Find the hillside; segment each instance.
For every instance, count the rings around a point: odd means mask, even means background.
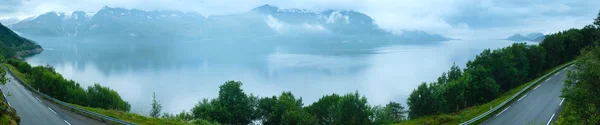
[[[0,25],[0,55],[7,57],[19,58],[33,54],[36,54],[42,51],[43,49],[38,45],[34,42],[25,38],[21,37],[14,32],[8,28],[1,24]]]
[[[528,41],[539,42],[543,41],[543,40],[545,37],[545,35],[541,33],[530,33],[526,35],[519,34],[515,34],[506,38],[505,40],[516,41]]]

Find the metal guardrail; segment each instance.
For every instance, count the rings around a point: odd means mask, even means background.
[[[571,62],[561,67],[556,69],[553,71],[549,73],[544,75],[541,79],[538,79],[521,90],[517,93],[512,96],[507,100],[503,102],[497,106],[486,112],[472,119],[462,123],[459,125],[468,125],[480,120],[488,115],[493,113],[504,106],[515,98],[520,95],[527,90],[532,86],[539,82],[539,81],[544,79],[550,75],[554,74],[554,72],[561,70],[566,67],[569,66],[575,62]]]
[[[72,112],[74,110],[79,112],[84,114],[85,115],[93,117],[98,118],[101,120],[110,122],[115,123],[127,125],[136,125],[136,124],[118,119],[100,114],[83,109],[64,102],[56,99],[47,95],[37,91],[32,87],[27,84],[20,79],[21,78],[16,77],[10,68],[3,66],[1,67],[5,68],[21,85],[26,86],[27,89],[32,92],[60,105],[64,107],[70,108]]]

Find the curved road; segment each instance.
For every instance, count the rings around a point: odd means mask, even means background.
[[[64,109],[53,103],[45,100],[38,97],[30,92],[17,82],[10,73],[7,73],[7,77],[11,80],[4,85],[0,85],[1,88],[5,97],[10,105],[15,109],[17,114],[21,119],[20,125],[101,125],[106,124],[96,120],[85,117],[69,111]]]
[[[523,125],[527,124],[538,125],[548,125],[556,120],[557,120],[563,100],[560,96],[564,81],[566,78],[566,70],[572,69],[570,66],[566,68],[555,74],[543,82],[535,86],[531,86],[534,87],[526,93],[521,96],[517,100],[507,107],[503,109],[498,113],[494,115],[486,121],[481,124],[487,125]]]

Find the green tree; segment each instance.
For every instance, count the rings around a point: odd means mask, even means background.
[[[162,109],[161,103],[160,105],[159,101],[156,100],[155,94],[153,91],[153,96],[152,96],[153,98],[151,106],[151,110],[149,115],[154,118],[156,118],[160,117],[160,113]]]
[[[6,77],[6,73],[4,69],[4,68],[0,70],[0,84],[5,85],[8,80],[10,80]],[[0,56],[0,64],[3,64],[5,61],[4,57],[1,55]]]
[[[466,86],[464,89],[464,93],[465,104],[464,108],[487,102],[492,100],[496,98],[499,94],[499,85],[495,83],[494,79],[490,76],[490,70],[486,69],[482,66],[473,66],[469,65],[470,68],[465,72],[464,82]]]
[[[263,115],[262,123],[268,125],[291,124],[303,124],[307,125],[312,124],[316,124],[313,119],[308,113],[303,110],[303,106],[302,99],[296,99],[291,92],[284,92],[277,98],[275,97],[271,98],[264,98],[263,103],[259,103],[259,107],[267,109],[261,109]]]
[[[564,62],[564,56],[563,54],[565,53],[566,49],[564,45],[564,41],[561,35],[560,31],[559,33],[548,35],[546,37],[540,44],[546,51],[546,62],[545,69],[548,69],[556,66],[563,62]]]
[[[571,123],[594,124],[600,124],[600,108],[599,103],[600,105],[600,62],[600,47],[596,46],[596,47],[584,50],[583,54],[579,56],[578,61],[574,63],[573,69],[568,72],[563,89],[561,91],[566,105],[564,114],[561,114],[562,123],[570,124]]]
[[[116,110],[125,111],[129,111],[130,109],[130,104],[127,102],[122,100],[118,93],[115,91],[107,87],[102,86],[98,84],[94,84],[93,86],[88,87],[87,91],[88,99],[88,104],[92,107],[99,107],[99,108]]]
[[[391,102],[387,104],[386,103],[385,107],[378,106],[374,106],[372,109],[373,113],[373,123],[376,124],[388,124],[397,123],[402,121],[406,119],[405,114],[406,113],[405,108],[398,103],[394,102]]]
[[[251,119],[253,112],[253,108],[250,103],[248,96],[245,94],[241,88],[242,84],[241,82],[229,81],[219,87],[220,89],[218,97],[214,102],[214,107],[216,111],[213,117],[217,121],[221,123],[238,125],[251,123]]]
[[[306,108],[307,111],[311,114],[316,117],[318,124],[324,124],[328,125],[335,124],[341,124],[341,118],[340,118],[342,114],[339,114],[341,109],[339,107],[338,103],[341,99],[342,98],[338,95],[334,93],[335,94],[327,95],[322,97],[316,102],[315,102]]]
[[[321,98],[316,102],[306,108],[307,111],[315,117],[318,124],[370,124],[373,113],[370,106],[367,104],[367,100],[364,96],[360,96],[358,92],[354,92],[356,93],[347,94],[343,96],[340,96],[336,94],[328,95]]]
[[[593,45],[596,40],[597,42],[600,38],[600,31],[596,26],[592,25],[587,25],[579,31],[581,32],[581,35],[583,35],[583,45],[585,46],[589,45]]]
[[[594,20],[593,24],[594,24],[598,27],[600,27],[600,10],[598,14],[598,15]]]
[[[540,46],[536,45],[529,45],[527,49],[526,48],[527,52],[526,53],[529,64],[529,74],[528,72],[529,78],[535,78],[539,76],[541,76],[541,74],[544,70],[544,66],[546,62],[545,63],[546,52],[544,48]]]
[[[210,101],[207,99],[203,99],[200,101],[193,107],[191,112],[193,117],[196,119],[201,119],[209,121],[211,121],[216,120],[212,117],[215,117],[217,115],[215,106],[213,105],[215,101],[214,100]]]
[[[367,102],[367,101],[366,97],[362,96],[360,96],[358,92],[356,92],[352,94],[347,94],[343,96],[338,104],[340,105],[340,110],[339,110],[342,117],[340,123],[344,124],[345,125],[355,125],[359,124],[361,125],[368,124],[370,123],[370,119],[369,119],[372,115],[371,109]]]
[[[438,108],[435,101],[437,101],[432,89],[433,89],[426,84],[428,83],[422,83],[420,86],[411,93],[407,101],[410,110],[409,114],[409,118],[412,119],[417,118],[422,116],[435,114],[439,111],[435,110],[438,109]]]
[[[447,108],[449,112],[455,112],[460,110],[461,109],[465,108],[465,93],[464,93],[466,85],[467,85],[464,81],[463,79],[457,80],[450,82],[446,85],[446,89],[443,94],[445,99]]]
[[[462,72],[460,68],[461,67],[458,67],[454,62],[451,68],[449,72],[448,70],[448,81],[452,81],[457,80],[462,76]]]

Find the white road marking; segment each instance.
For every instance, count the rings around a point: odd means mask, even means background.
[[[495,116],[498,116],[504,112],[509,108],[510,108],[510,106],[506,108],[498,114]]]
[[[555,114],[553,114],[549,120],[546,125],[548,125],[552,122],[551,121]]]
[[[43,101],[39,100],[39,98],[35,97],[40,103]]]
[[[67,121],[65,120],[63,121],[69,125],[72,125]]]
[[[554,76],[558,75],[560,73],[556,73]]]
[[[8,105],[12,107],[10,103],[10,102],[7,101],[7,103],[10,104]]]
[[[527,94],[518,99],[518,101],[519,101],[525,97],[526,95],[527,97]]]
[[[538,89],[537,88],[541,85],[539,85],[537,86],[532,90]]]
[[[549,79],[545,80],[545,82],[549,82],[547,81],[551,78],[547,78]]]
[[[563,98],[559,104],[559,106],[562,105],[563,102],[565,98]]]
[[[51,109],[52,108],[46,107],[55,114],[58,114],[56,112]]]

